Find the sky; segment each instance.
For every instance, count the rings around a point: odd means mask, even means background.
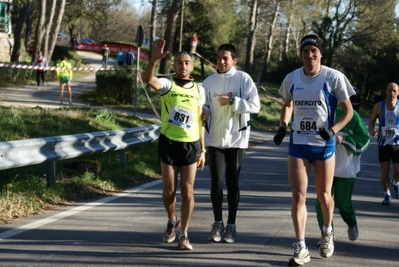
[[[138,12],[142,9],[144,8],[145,9],[150,9],[151,7],[151,6],[148,2],[148,0],[128,0],[128,2],[132,4]],[[142,2],[144,2],[144,5],[142,5]]]
[[[148,2],[148,0],[128,0],[135,8],[138,12],[142,9],[150,9],[151,7],[151,6]],[[399,3],[397,6],[396,4],[395,10],[396,16],[399,17]],[[144,2],[144,5],[142,5],[142,2]]]

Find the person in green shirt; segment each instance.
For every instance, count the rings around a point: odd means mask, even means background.
[[[72,102],[72,99],[71,82],[73,74],[72,69],[71,71],[72,65],[67,60],[67,58],[64,54],[62,57],[62,61],[56,65],[58,67],[63,69],[60,69],[57,68],[56,73],[58,80],[59,78],[60,92],[59,96],[60,100],[60,104],[63,104],[63,99],[64,85],[65,83],[68,94],[69,103],[71,106]]]
[[[359,232],[355,208],[352,201],[352,196],[356,177],[359,175],[361,169],[360,162],[361,154],[367,150],[370,140],[367,127],[358,113],[354,109],[352,118],[345,127],[340,130],[335,136],[336,140],[336,159],[333,182],[332,189],[332,195],[334,195],[335,205],[338,209],[342,218],[348,227],[348,239],[354,241],[358,238]],[[319,227],[321,230],[323,226],[323,217],[320,203],[318,199],[316,202],[316,210]],[[342,114],[342,106],[337,106],[335,120],[339,119]]]

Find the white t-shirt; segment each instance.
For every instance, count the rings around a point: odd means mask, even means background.
[[[313,76],[306,76],[302,67],[292,72],[286,76],[279,90],[280,95],[286,100],[293,100],[293,118],[291,123],[292,137],[293,144],[300,144],[316,146],[325,146],[326,142],[319,136],[319,128],[330,128],[334,123],[334,116],[337,102],[342,102],[346,100],[355,93],[349,81],[341,72],[322,65],[321,71],[317,74]]]

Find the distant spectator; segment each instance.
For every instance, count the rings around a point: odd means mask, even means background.
[[[125,55],[123,51],[121,50],[123,49],[120,49],[117,55],[117,61],[119,66],[123,66],[125,61]]]
[[[69,46],[70,48],[75,50],[77,46],[77,42],[76,35],[73,35],[69,42]]]
[[[126,65],[129,67],[131,67],[134,63],[135,58],[134,54],[131,50],[130,48],[129,51],[126,57]]]
[[[351,96],[350,99],[353,109],[357,111],[358,112],[359,112],[359,108],[361,103],[361,92],[356,88],[358,87],[353,86],[354,91],[355,89],[356,94]]]
[[[48,62],[46,58],[42,55],[42,51],[38,51],[37,54],[37,56],[34,61],[33,64],[35,66],[41,67],[42,69],[38,69],[36,70],[37,88],[39,91],[40,87],[40,80],[42,81],[42,85],[45,86],[45,68],[44,70],[43,68],[48,66]]]
[[[105,43],[101,51],[102,57],[102,64],[104,68],[105,66],[106,68],[107,64],[109,57],[109,49]]]

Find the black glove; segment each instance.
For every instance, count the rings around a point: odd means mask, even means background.
[[[319,133],[323,140],[325,140],[327,142],[335,135],[334,131],[330,128],[331,129],[327,129],[323,127],[324,128],[319,128]]]
[[[274,137],[273,140],[276,145],[280,145],[286,134],[286,128],[283,127],[279,127],[277,133]]]

